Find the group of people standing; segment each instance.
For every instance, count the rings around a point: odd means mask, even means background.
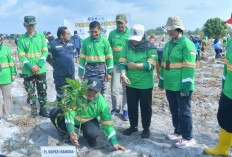
[[[158,56],[156,47],[145,37],[144,26],[139,24],[134,24],[130,30],[127,26],[127,16],[119,13],[116,17],[116,22],[117,28],[110,33],[108,40],[101,36],[101,27],[99,22],[94,21],[89,24],[90,36],[84,40],[83,39],[78,68],[78,75],[80,80],[88,79],[88,84],[93,84],[93,86],[89,86],[87,92],[87,100],[95,106],[87,108],[88,112],[81,116],[73,111],[68,112],[68,118],[61,118],[56,116],[60,113],[62,113],[62,109],[52,109],[49,114],[44,107],[46,103],[47,97],[46,68],[45,64],[48,53],[47,43],[44,35],[35,31],[36,22],[34,16],[24,16],[24,26],[27,32],[18,39],[18,51],[19,57],[23,64],[24,85],[28,94],[27,103],[31,105],[31,114],[34,119],[37,115],[36,98],[35,90],[37,90],[40,107],[39,115],[50,118],[55,127],[62,137],[68,137],[73,144],[77,146],[79,145],[74,128],[82,125],[83,136],[87,139],[88,144],[92,147],[96,145],[99,134],[99,121],[104,132],[109,141],[116,150],[120,149],[124,150],[127,149],[118,143],[113,123],[112,116],[122,112],[123,120],[129,121],[130,127],[123,131],[123,135],[130,135],[138,130],[138,107],[140,106],[143,131],[140,138],[149,138],[152,113],[152,92],[154,84],[154,69],[159,68],[158,63]],[[166,25],[163,26],[167,31],[171,39],[164,46],[158,86],[161,90],[165,90],[171,113],[174,131],[166,136],[171,140],[179,140],[174,145],[179,148],[191,146],[196,143],[193,138],[192,125],[191,99],[195,87],[194,80],[197,50],[193,42],[183,35],[185,28],[180,17],[174,16],[168,18]],[[230,81],[232,76],[232,53],[232,38],[227,43],[227,51],[223,79],[223,90],[219,104],[218,119],[221,130],[219,144],[213,149],[205,149],[206,154],[223,155],[227,155],[232,144],[231,116],[232,98],[232,85]],[[60,101],[63,95],[60,89],[65,83],[65,78],[75,79],[75,70],[73,60],[77,51],[72,40],[70,40],[70,33],[67,27],[59,27],[57,33],[57,39],[51,41],[49,50],[52,55],[53,65],[53,75],[57,93],[57,100]],[[1,43],[0,52],[1,61],[0,74],[0,79],[8,77],[4,85],[0,85],[1,89],[7,84],[11,84],[15,78],[16,72],[14,63],[9,49]],[[104,98],[105,88],[105,81],[111,81],[112,110],[109,112],[109,106]],[[123,98],[119,99],[120,87],[122,83]],[[56,119],[58,125],[54,124]],[[13,109],[4,109],[8,111]]]

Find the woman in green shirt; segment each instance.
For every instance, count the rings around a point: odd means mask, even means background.
[[[165,44],[161,66],[160,76],[159,83],[159,87],[161,90],[165,89],[167,99],[169,103],[169,107],[172,115],[172,120],[174,128],[174,132],[168,135],[167,138],[171,140],[180,140],[174,145],[177,147],[183,147],[190,146],[195,144],[192,133],[192,120],[191,103],[192,95],[194,88],[194,79],[196,56],[196,48],[193,42],[192,42],[182,34],[185,29],[182,25],[181,17],[174,16],[168,18],[167,24],[162,27],[166,28],[171,39]]]
[[[150,125],[152,113],[152,90],[154,85],[153,72],[154,69],[158,60],[157,50],[154,46],[154,44],[147,40],[144,35],[144,27],[139,24],[135,24],[131,29],[129,40],[123,47],[121,54],[120,60],[120,65],[121,75],[122,79],[126,85],[126,91],[128,108],[128,112],[130,124],[130,128],[126,129],[123,133],[125,135],[129,135],[134,132],[138,131],[137,127],[138,125],[138,105],[140,101],[140,103],[143,131],[141,135],[142,138],[149,138],[150,134]]]

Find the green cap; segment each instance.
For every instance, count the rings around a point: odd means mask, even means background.
[[[116,17],[116,21],[115,19],[116,23],[118,21],[123,23],[127,22],[127,18],[125,14],[118,14]]]
[[[24,23],[27,25],[32,25],[36,24],[36,21],[34,16],[25,16],[24,19]]]

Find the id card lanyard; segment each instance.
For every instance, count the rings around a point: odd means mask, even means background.
[[[170,70],[170,62],[169,57],[172,51],[176,44],[172,42],[173,43],[170,43],[168,50],[168,60],[166,60],[166,70]]]

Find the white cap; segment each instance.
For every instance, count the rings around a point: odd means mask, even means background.
[[[144,26],[140,25],[141,24],[137,24],[133,25],[130,31],[129,41],[130,40],[141,41],[144,35]]]

